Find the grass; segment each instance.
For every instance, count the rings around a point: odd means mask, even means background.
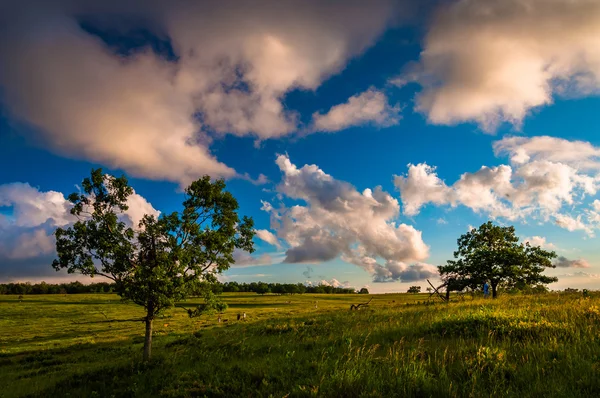
[[[174,309],[155,322],[153,360],[147,364],[140,362],[144,328],[141,323],[105,321],[143,316],[141,308],[120,302],[117,296],[107,294],[27,296],[20,302],[16,296],[0,296],[0,397],[81,396],[115,397],[142,396],[162,397],[211,396],[295,397],[300,396],[409,396],[463,397],[498,396],[540,397],[600,396],[600,297],[583,298],[578,294],[502,297],[498,300],[468,299],[461,302],[426,304],[426,295],[375,295],[369,309],[349,312],[349,304],[366,301],[363,295],[321,295],[263,296],[242,293],[224,295],[230,307],[219,324],[216,316],[191,319],[180,309]],[[244,322],[235,320],[238,312],[246,312],[248,317]]]

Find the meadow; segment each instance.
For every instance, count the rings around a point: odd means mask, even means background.
[[[144,315],[142,308],[122,302],[112,294],[32,295],[20,299],[16,296],[0,296],[0,397],[195,397],[210,396],[271,397],[302,397],[306,396],[357,397],[399,396],[406,397],[478,397],[487,396],[554,397],[600,396],[600,297],[594,294],[585,298],[578,294],[549,294],[526,296],[502,296],[496,300],[465,297],[446,304],[439,301],[427,301],[427,294],[347,295],[258,295],[254,293],[223,294],[229,307],[219,324],[217,315],[189,318],[182,308],[174,308],[155,321],[153,358],[148,364],[141,361],[144,329],[142,322],[115,322]],[[350,305],[366,301],[371,297],[372,301],[368,308],[350,312]],[[237,313],[247,313],[247,319],[238,321]],[[196,302],[192,299],[181,305],[192,306]]]

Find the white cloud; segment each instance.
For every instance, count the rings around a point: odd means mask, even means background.
[[[0,273],[10,277],[15,275],[24,276],[38,276],[47,272],[53,271],[50,266],[52,259],[55,254],[55,243],[54,232],[57,227],[66,227],[75,222],[76,218],[70,214],[71,204],[62,193],[54,191],[43,192],[26,183],[10,183],[0,185],[0,207],[5,207],[9,209],[10,215],[0,217],[0,263],[4,269]],[[124,221],[135,227],[145,214],[158,216],[159,212],[144,198],[134,191],[128,198],[129,209],[124,214]]]
[[[160,211],[156,210],[145,198],[138,194],[134,192],[128,197],[127,202],[128,209],[125,214],[133,228],[137,228],[144,215],[149,215],[157,217],[160,215]]]
[[[86,159],[124,170],[132,176],[175,181],[185,185],[202,174],[225,177],[237,176],[236,171],[218,160],[209,149],[211,142],[224,134],[251,135],[260,140],[279,137],[295,132],[298,126],[297,115],[282,106],[283,95],[294,89],[315,89],[328,77],[341,70],[349,59],[363,52],[387,26],[396,6],[392,0],[381,0],[372,2],[350,1],[342,5],[316,1],[289,1],[277,6],[264,2],[237,2],[225,8],[220,1],[184,2],[135,1],[131,2],[44,1],[27,0],[19,2],[5,2],[0,5],[0,84],[5,104],[15,118],[33,127],[49,149],[68,156]],[[149,46],[125,57],[82,28],[75,16],[81,16],[98,28],[127,36],[127,29],[142,26],[160,39],[171,43],[176,60],[156,55]]]
[[[571,216],[562,214],[556,214],[555,217],[555,224],[571,232],[579,230],[584,231],[589,235],[593,236],[594,232],[592,226],[587,224],[582,220],[582,216],[580,214],[575,218]]]
[[[399,190],[405,215],[417,215],[421,208],[428,203],[454,206],[463,205],[477,212],[486,214],[493,218],[504,218],[510,220],[525,219],[532,217],[547,221],[554,219],[557,224],[571,231],[582,230],[591,235],[594,228],[600,226],[600,215],[595,210],[595,205],[576,216],[564,213],[565,208],[578,209],[585,197],[597,194],[600,181],[600,166],[595,167],[596,154],[599,150],[588,143],[567,141],[548,137],[518,138],[508,137],[494,143],[494,148],[497,155],[510,154],[511,165],[501,165],[493,167],[483,166],[476,172],[462,174],[458,181],[449,186],[437,176],[435,168],[426,164],[410,165],[407,175],[395,176],[394,183]],[[579,155],[577,159],[573,153],[579,149]],[[565,153],[560,153],[563,147]]]
[[[513,136],[515,137],[506,137],[501,140],[497,141],[493,144],[494,151],[497,156],[501,155],[508,154],[513,164],[522,164],[531,162],[537,160],[541,160],[564,164],[577,169],[587,170],[588,169],[600,169],[600,149],[585,141],[570,141],[566,139],[547,136],[527,137]]]
[[[410,216],[418,214],[420,208],[425,204],[430,202],[436,204],[444,204],[450,201],[451,190],[446,185],[435,173],[435,168],[424,163],[416,165],[408,164],[409,171],[407,176],[394,176],[394,184],[400,192],[403,205],[403,213]]]
[[[348,183],[336,180],[315,165],[309,165],[299,168],[292,164],[287,156],[280,155],[276,162],[283,173],[283,178],[276,190],[286,198],[302,201],[306,204],[287,207],[282,203],[278,209],[263,201],[263,210],[269,212],[271,219],[271,228],[277,231],[277,235],[288,244],[285,262],[294,263],[316,263],[335,259],[341,255],[344,260],[359,265],[374,275],[375,267],[364,266],[354,259],[358,250],[363,257],[380,258],[390,262],[380,267],[394,266],[392,262],[412,262],[421,261],[427,258],[429,249],[422,239],[421,232],[406,224],[395,224],[399,213],[399,202],[377,186],[374,190],[366,189],[361,193]]]
[[[41,192],[27,183],[21,183],[17,182],[0,185],[0,207],[8,207],[12,208],[11,223],[19,227],[33,227],[49,222],[55,226],[62,226],[68,224],[72,219],[69,213],[70,205],[62,193],[54,191]]]
[[[439,218],[436,220],[437,224],[442,225],[448,224],[448,222],[443,218]]]
[[[523,238],[523,243],[528,243],[532,246],[542,247],[543,249],[554,250],[558,248],[552,243],[547,241],[545,237],[537,236],[534,236],[530,237]]]
[[[347,281],[341,282],[334,278],[330,280],[321,279],[318,283],[314,284],[315,285],[331,286],[337,288],[352,288],[351,284]],[[314,285],[311,282],[310,285]]]
[[[376,126],[387,127],[398,124],[400,119],[400,108],[398,105],[392,106],[388,103],[388,97],[383,93],[372,88],[362,93],[350,97],[346,103],[340,104],[333,107],[325,114],[313,113],[313,127],[314,131],[318,131],[333,132],[343,130],[350,127],[363,125],[369,123]]]
[[[460,0],[448,4],[439,10],[427,34],[418,66],[407,72],[399,81],[416,80],[424,87],[416,100],[416,110],[427,114],[429,122],[440,124],[451,124],[467,121],[478,122],[486,131],[493,131],[501,122],[508,122],[518,126],[531,109],[552,103],[554,95],[580,96],[598,93],[600,89],[600,2],[591,0]]]
[[[279,241],[275,235],[271,232],[270,231],[261,229],[262,230],[256,230],[256,236],[260,239],[278,248],[281,248],[281,245]]]

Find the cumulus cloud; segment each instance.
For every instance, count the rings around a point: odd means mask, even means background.
[[[558,247],[552,243],[547,241],[545,237],[537,236],[532,236],[534,237],[529,237],[523,238],[523,242],[525,243],[529,243],[531,246],[535,246],[543,248],[543,249],[554,250]]]
[[[264,201],[262,209],[268,212],[271,218],[271,228],[277,231],[277,235],[289,245],[284,262],[293,263],[316,263],[332,260],[341,255],[343,260],[360,266],[375,276],[379,268],[362,260],[367,258],[376,263],[378,258],[382,258],[386,263],[378,266],[385,269],[391,267],[397,270],[396,262],[408,263],[421,261],[428,257],[429,248],[422,240],[421,232],[409,225],[396,223],[400,208],[397,200],[377,186],[374,190],[366,189],[361,193],[349,183],[335,179],[315,165],[306,165],[300,168],[293,164],[287,156],[281,154],[276,161],[283,174],[282,180],[277,187],[277,192],[286,198],[305,202],[288,207],[283,203],[276,207]]]
[[[3,239],[0,245],[0,258],[4,257],[10,260],[18,260],[36,258],[46,255],[53,254],[55,249],[55,240],[52,232],[44,228],[38,229],[15,229],[11,231],[7,230],[0,231]]]
[[[398,124],[400,119],[400,109],[399,105],[391,106],[388,102],[387,96],[383,93],[372,88],[363,93],[350,97],[346,103],[340,104],[333,107],[325,114],[313,113],[313,131],[332,132],[339,131],[354,126],[358,126],[370,123],[375,126],[383,127],[387,127]]]
[[[447,204],[450,200],[451,190],[437,175],[434,167],[428,165],[424,163],[416,165],[409,165],[408,175],[404,176],[394,176],[394,183],[396,187],[400,192],[403,205],[403,213],[410,216],[416,215],[424,204],[428,203],[441,204]]]
[[[12,214],[10,218],[11,224],[20,227],[32,227],[41,225],[49,221],[53,226],[62,226],[68,224],[72,219],[69,213],[70,205],[62,193],[54,191],[41,192],[27,183],[21,183],[17,182],[0,185],[0,207],[8,207],[12,208]]]
[[[135,228],[138,226],[142,219],[145,215],[149,215],[157,217],[160,215],[160,211],[156,210],[145,198],[138,194],[134,192],[129,196],[127,201],[128,209],[125,213],[125,215],[128,219],[131,225]]]
[[[554,261],[554,265],[561,268],[589,268],[590,266],[589,262],[587,260],[580,258],[581,259],[570,260],[564,256],[560,256]]]
[[[591,235],[595,227],[600,226],[600,215],[595,209],[595,205],[575,216],[563,212],[565,208],[578,208],[585,196],[592,196],[597,193],[600,181],[600,168],[595,163],[599,149],[586,142],[572,142],[550,137],[507,137],[494,143],[496,155],[508,154],[512,165],[482,166],[478,171],[464,173],[453,185],[448,185],[438,177],[436,169],[426,164],[408,165],[408,174],[394,177],[394,184],[400,192],[404,213],[411,216],[417,214],[424,205],[429,203],[454,206],[463,205],[477,212],[484,213],[494,218],[504,218],[510,220],[525,219],[529,217],[536,217],[544,221],[554,220],[559,226],[569,230],[583,230]],[[579,157],[575,157],[574,152],[580,148]]]
[[[347,254],[343,254],[342,259],[345,261],[359,266],[372,274],[374,283],[397,282],[412,282],[434,277],[438,276],[438,270],[436,266],[421,262],[414,263],[409,265],[402,261],[390,260],[386,260],[384,264],[380,264],[376,258],[367,254],[361,247]]]
[[[21,260],[37,258],[46,255],[54,254],[54,240],[53,231],[56,227],[68,225],[73,219],[69,212],[70,206],[62,193],[54,191],[42,192],[26,183],[11,183],[0,185],[0,206],[8,209],[10,213],[0,219],[0,262],[8,269],[13,260]]]
[[[70,214],[71,204],[62,193],[54,191],[43,192],[27,183],[9,183],[0,185],[0,208],[8,208],[8,214],[0,218],[0,277],[6,278],[16,276],[22,277],[48,275],[55,275],[50,265],[55,255],[55,241],[54,232],[57,227],[65,227],[75,222],[75,217]],[[145,198],[134,192],[128,199],[129,208],[123,216],[125,222],[134,227],[138,225],[142,218],[146,214],[158,216],[160,214]]]
[[[256,230],[255,232],[257,237],[265,242],[269,243],[269,244],[278,247],[276,248],[281,248],[281,245],[279,241],[275,235],[271,232],[267,230],[262,229],[260,230]]]
[[[561,214],[557,214],[555,217],[555,224],[571,232],[579,230],[584,231],[589,235],[592,236],[594,235],[594,229],[592,225],[588,224],[582,219],[582,215],[578,215],[577,217],[573,217],[569,215]]]
[[[267,253],[263,254],[259,256],[253,256],[249,253],[239,249],[235,249],[233,253],[233,257],[235,262],[231,267],[243,267],[256,266],[269,265],[273,264],[273,259],[271,255]]]
[[[406,72],[399,81],[403,83],[410,80],[417,80],[424,88],[416,97],[416,110],[426,114],[430,122],[438,124],[451,124],[468,121],[477,122],[484,130],[493,131],[501,122],[508,122],[518,126],[531,109],[552,103],[554,96],[582,96],[600,92],[600,2],[592,0],[459,0],[442,7],[435,17],[426,37],[418,66]]]
[[[255,137],[260,140],[279,137],[295,132],[298,126],[297,114],[281,105],[284,95],[294,89],[316,89],[324,79],[341,70],[349,59],[363,52],[387,26],[396,6],[393,0],[329,2],[310,1],[256,2],[235,2],[226,7],[219,1],[186,2],[136,1],[123,3],[112,0],[102,2],[62,0],[52,1],[25,0],[18,2],[4,2],[0,7],[0,85],[4,103],[14,117],[27,125],[51,149],[60,154],[90,160],[124,170],[133,176],[174,181],[185,184],[203,174],[219,177],[235,177],[236,171],[219,161],[210,151],[211,142],[225,134]],[[150,45],[125,51],[115,38],[130,38],[141,29],[149,33],[151,39],[172,50],[163,54]],[[361,111],[363,120],[368,118],[379,95],[375,93]],[[98,32],[109,32],[112,41],[104,41]]]
[[[323,279],[321,280],[317,283],[315,285],[331,286],[337,288],[348,288],[352,287],[349,281],[340,282],[340,281],[334,278],[330,279],[332,280],[327,280]]]
[[[509,155],[511,162],[515,164],[526,164],[537,160],[563,164],[570,166],[576,169],[587,170],[600,170],[600,148],[594,146],[588,142],[575,140],[571,141],[561,138],[547,136],[527,137],[513,136],[515,137],[506,137],[494,143],[493,148],[496,155]]]

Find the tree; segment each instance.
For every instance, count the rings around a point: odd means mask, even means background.
[[[224,180],[212,181],[206,176],[194,182],[186,189],[181,213],[164,214],[157,218],[146,214],[137,226],[128,225],[124,220],[124,213],[128,210],[127,199],[133,192],[125,176],[117,178],[103,173],[101,169],[92,170],[91,177],[83,179],[82,188],[83,192],[71,194],[68,199],[73,205],[71,212],[79,221],[66,229],[58,228],[55,233],[58,258],[51,264],[55,270],[66,269],[70,273],[105,277],[115,282],[115,290],[120,296],[145,308],[146,316],[140,320],[145,321],[144,361],[151,357],[152,323],[156,316],[193,292],[201,282],[215,283],[217,274],[227,269],[234,262],[233,253],[235,247],[253,253],[253,220],[247,217],[238,218],[238,201],[225,188]],[[210,289],[204,290],[208,292],[204,302],[214,304]],[[204,306],[196,311],[190,311],[190,317],[208,309]]]
[[[415,294],[420,293],[421,289],[421,286],[411,286],[408,290],[407,292],[413,294]]]
[[[363,287],[363,289],[362,287],[358,293],[359,294],[369,294],[369,290],[365,287]]]
[[[270,290],[269,285],[263,282],[259,282],[257,286],[257,287],[256,293],[263,295],[270,292]]]
[[[545,268],[555,268],[551,261],[556,256],[555,252],[543,250],[541,247],[520,243],[513,226],[503,227],[495,225],[490,221],[481,225],[478,229],[474,229],[463,235],[457,240],[458,250],[454,252],[455,260],[449,260],[446,265],[438,267],[442,280],[448,283],[448,287],[454,290],[466,287],[476,289],[488,281],[492,288],[492,296],[496,298],[499,285],[509,288],[518,285],[530,286],[555,282],[557,278],[546,276],[542,274]]]

